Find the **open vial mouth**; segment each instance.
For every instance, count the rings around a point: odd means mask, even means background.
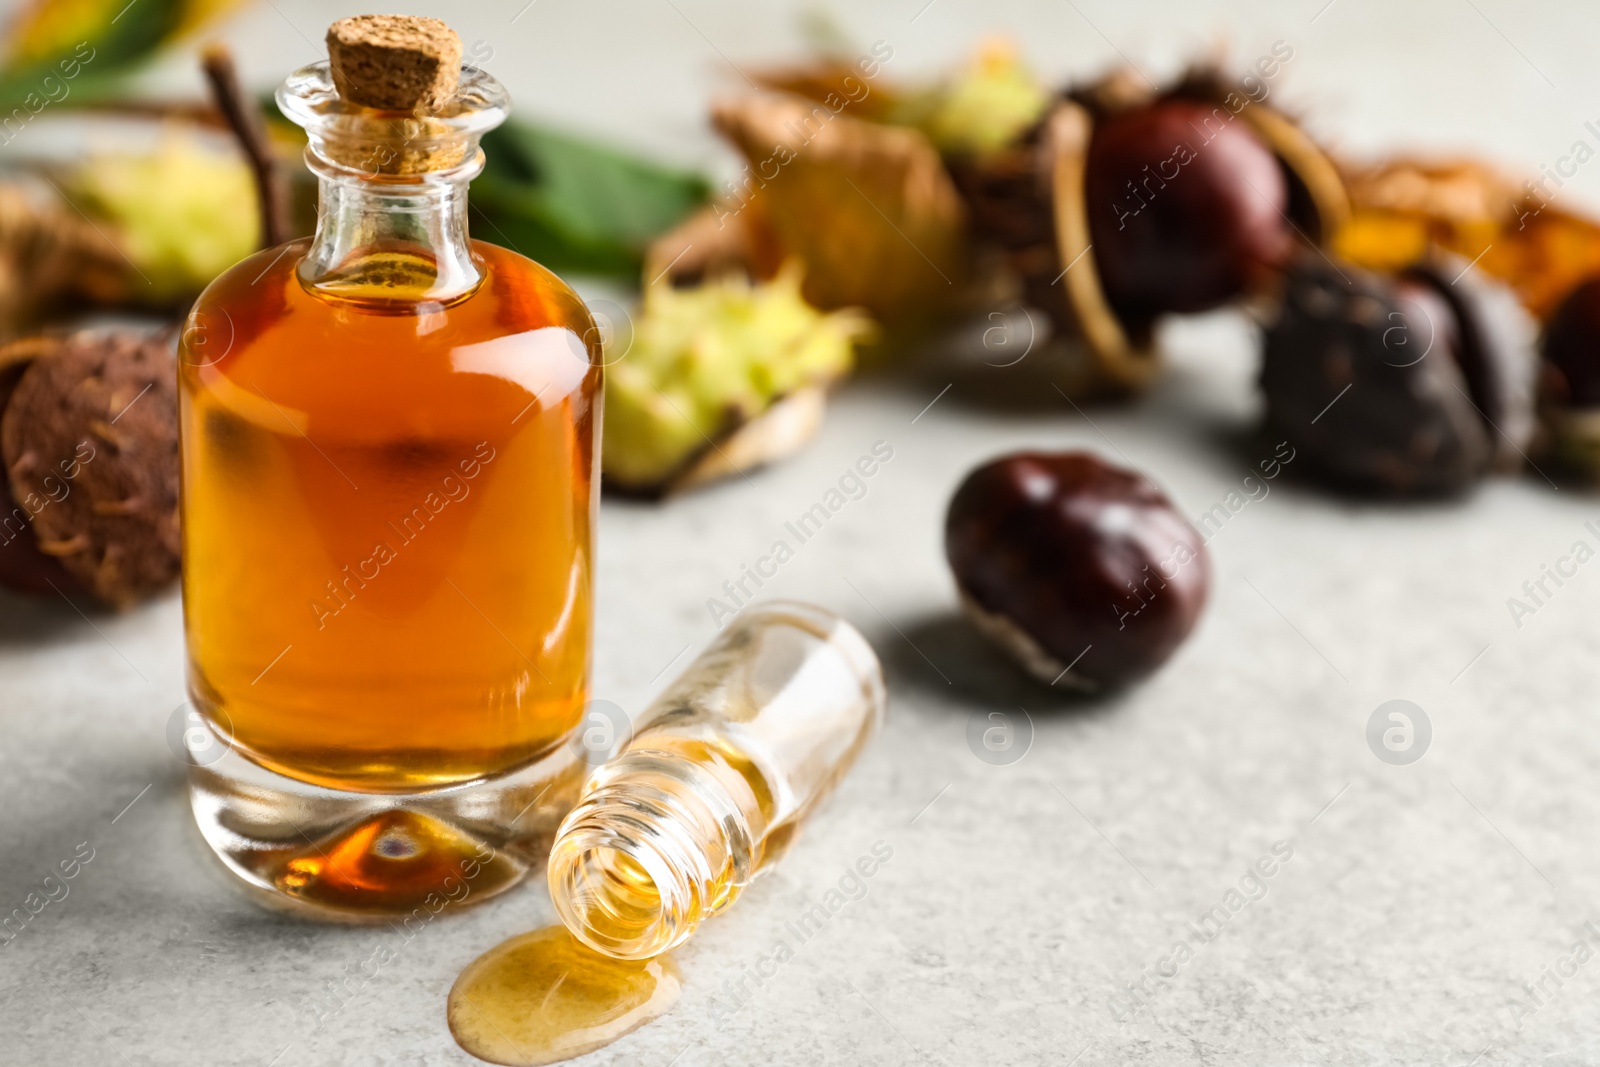
[[[661,954],[686,940],[703,920],[729,903],[752,875],[753,842],[703,781],[687,789],[697,772],[688,767],[673,768],[691,779],[660,773],[665,765],[654,756],[634,754],[611,766],[624,772],[592,791],[564,820],[547,862],[551,895],[563,923],[581,941],[602,953],[624,959],[645,959]]]
[[[276,101],[285,116],[305,129],[309,138],[308,161],[316,170],[377,181],[413,182],[423,175],[468,179],[482,169],[481,135],[504,122],[510,111],[510,96],[500,82],[487,72],[469,65],[462,66],[458,91],[446,107],[437,111],[383,111],[348,102],[337,91],[330,62],[326,60],[298,69],[276,90]]]
[[[613,957],[633,960],[654,957],[682,942],[691,933],[704,909],[692,880],[686,876],[681,863],[642,826],[615,828],[598,825],[580,828],[567,835],[549,859],[554,902],[565,926],[586,945]]]

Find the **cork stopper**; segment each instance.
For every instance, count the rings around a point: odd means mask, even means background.
[[[445,23],[429,18],[372,14],[337,21],[328,30],[329,60],[298,69],[279,88],[275,97],[285,116],[307,130],[309,160],[320,175],[348,179],[354,173],[376,181],[425,186],[427,176],[445,174],[451,181],[471,180],[482,168],[481,136],[504,121],[510,108],[509,95],[495,78],[475,66],[463,66],[461,40]],[[332,171],[317,170],[325,163]]]
[[[326,38],[335,85],[341,98],[352,104],[389,111],[440,113],[452,102],[458,90],[463,46],[457,33],[441,20],[418,16],[366,15],[343,19],[330,26]]]

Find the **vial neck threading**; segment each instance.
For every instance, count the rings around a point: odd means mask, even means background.
[[[569,815],[549,860],[552,895],[563,923],[582,941],[610,956],[644,960],[684,942],[700,923],[729,904],[754,875],[763,820],[755,799],[701,765],[669,755],[637,750],[626,754],[598,772],[580,803]]]

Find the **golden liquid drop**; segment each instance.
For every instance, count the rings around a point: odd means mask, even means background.
[[[469,965],[456,980],[449,997],[447,1013],[451,1032],[462,1048],[481,1059],[513,1067],[555,1063],[601,1048],[665,1013],[676,1001],[681,990],[677,969],[668,956],[635,962],[610,958],[581,944],[561,925],[528,933],[496,946]]]

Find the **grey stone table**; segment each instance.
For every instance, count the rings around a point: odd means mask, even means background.
[[[1554,490],[1536,476],[1493,482],[1460,504],[1384,508],[1329,499],[1287,473],[1231,515],[1211,539],[1215,590],[1197,634],[1149,684],[1102,703],[1070,703],[1022,682],[959,622],[939,540],[944,503],[965,468],[1011,447],[1085,447],[1152,473],[1192,517],[1229,498],[1258,461],[1252,331],[1239,317],[1223,315],[1173,325],[1164,335],[1174,369],[1133,407],[1076,409],[1049,391],[1044,361],[960,376],[932,363],[917,373],[859,382],[837,399],[819,442],[792,462],[659,507],[606,500],[601,518],[596,693],[634,711],[715,632],[706,603],[879,440],[894,456],[763,591],[817,601],[856,621],[879,649],[891,678],[891,723],[781,868],[679,954],[686,992],[673,1013],[584,1062],[710,1064],[1592,1064],[1600,1062],[1600,928],[1595,694],[1600,570],[1586,565],[1519,627],[1505,604],[1600,519],[1600,500]],[[21,905],[64,860],[78,875],[0,951],[0,1064],[471,1064],[444,1026],[445,994],[460,968],[494,943],[552,919],[539,884],[427,927],[334,1013],[324,988],[362,968],[393,933],[296,923],[256,908],[215,869],[189,822],[182,775],[162,732],[182,693],[180,608],[174,597],[117,617],[0,597],[0,914]],[[1297,49],[1283,92],[1358,149],[1409,142],[1497,151],[1531,171],[1569,151],[1600,94],[1588,53],[1600,16],[1572,5],[1307,3],[1064,5],[909,0],[853,6],[840,20],[856,40],[891,39],[906,73],[938,68],[985,28],[1009,28],[1053,77],[1126,55],[1158,72],[1222,37],[1242,64],[1280,38]],[[689,162],[719,162],[697,118],[712,90],[730,84],[724,56],[770,60],[796,51],[795,9],[648,0],[590,5],[541,0],[429,11],[459,19],[464,38],[487,42],[526,111],[601,130]],[[306,58],[335,6],[273,0],[229,28],[263,84]],[[1427,755],[1408,767],[1380,762],[1365,740],[1373,709],[1398,697],[1424,708],[1434,731]],[[781,968],[769,963],[776,940],[880,841],[893,855]],[[1016,763],[991,766],[968,748],[968,724],[997,712],[1032,741]],[[1600,170],[1579,172],[1560,196],[1600,190]],[[191,84],[176,65],[152,80]]]

